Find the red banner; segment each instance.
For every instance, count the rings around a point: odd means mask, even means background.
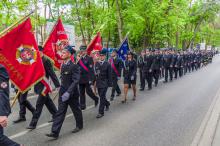
[[[43,53],[48,57],[54,62],[54,66],[58,69],[60,69],[60,67],[63,61],[62,60],[60,55],[63,48],[64,47],[67,45],[68,45],[68,37],[65,31],[64,27],[62,23],[62,20],[59,18],[57,22],[54,26],[52,30],[43,47],[44,48]]]
[[[32,27],[31,22],[29,17],[27,20],[26,20],[22,23],[0,38],[0,63],[4,65],[9,73],[10,79],[19,90],[19,91],[24,92],[30,89],[32,86],[43,78],[45,74],[45,72],[40,55],[39,53],[37,44],[33,33],[32,32]]]
[[[100,32],[98,32],[97,35],[96,35],[88,46],[87,49],[87,54],[90,55],[93,50],[98,51],[102,50],[102,42]]]

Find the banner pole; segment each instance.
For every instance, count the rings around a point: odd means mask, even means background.
[[[11,30],[17,25],[22,22],[26,19],[35,12],[33,11],[32,10],[29,14],[23,17],[17,21],[7,28],[0,33],[0,37],[2,37],[3,36]]]
[[[11,108],[13,108],[21,92],[19,90],[16,95],[13,99],[12,103],[11,104]]]

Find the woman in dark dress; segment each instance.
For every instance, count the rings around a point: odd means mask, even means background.
[[[127,95],[129,87],[129,83],[130,84],[132,85],[133,93],[133,100],[136,100],[136,84],[137,74],[136,76],[137,72],[137,65],[136,61],[133,57],[133,55],[130,51],[127,55],[127,59],[124,63],[124,69],[123,73],[124,77],[124,100],[123,98],[122,103],[125,103],[127,100]]]

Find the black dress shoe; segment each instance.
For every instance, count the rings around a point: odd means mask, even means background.
[[[114,99],[113,95],[112,97],[111,95],[110,101],[113,101]]]
[[[105,111],[109,111],[109,106],[106,106]]]
[[[27,118],[23,117],[24,118],[20,117],[16,120],[12,122],[14,123],[18,123],[26,121],[26,119]]]
[[[81,110],[85,110],[86,108],[86,106],[81,106]]]
[[[95,107],[97,107],[99,102],[100,101],[95,101]]]
[[[32,130],[36,129],[36,126],[32,126],[30,125],[25,129],[29,129]]]
[[[103,114],[99,114],[95,117],[97,118],[101,118],[105,115]]]
[[[163,81],[163,83],[167,83],[167,81]]]
[[[125,100],[122,100],[121,103],[123,104],[127,102],[126,98]]]
[[[84,128],[80,128],[76,127],[72,132],[72,133],[76,133],[82,130]]]
[[[120,93],[115,96],[120,96],[122,94]]]
[[[58,139],[59,136],[58,135],[54,133],[49,133],[51,134],[46,134],[47,137],[52,137],[50,138]]]
[[[139,91],[144,91],[144,88],[140,88]]]
[[[152,87],[149,87],[148,90],[152,90]]]

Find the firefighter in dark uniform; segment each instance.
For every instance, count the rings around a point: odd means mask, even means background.
[[[160,53],[158,49],[155,49],[154,54],[154,56],[152,57],[154,57],[152,65],[151,69],[152,67],[152,71],[155,82],[155,88],[158,84],[158,80],[159,80],[160,73],[162,66],[162,55],[161,57]]]
[[[145,77],[143,73],[144,62],[145,50],[142,50],[141,53],[140,57],[139,55],[137,62],[138,60],[138,65],[140,77],[140,91],[143,91],[145,87]]]
[[[87,55],[86,46],[80,46],[80,50],[81,56],[80,61],[79,59],[78,64],[80,67],[80,79],[79,83],[80,97],[80,102],[81,108],[82,110],[86,109],[86,97],[85,92],[94,100],[95,104],[96,107],[98,104],[99,99],[98,98],[94,93],[91,88],[91,86],[93,83],[93,78],[92,76],[94,75],[93,66],[93,61],[92,57],[91,57]]]
[[[179,66],[178,68],[177,63],[177,58],[178,56],[176,50],[175,53],[173,55],[173,66],[174,78],[177,79],[178,75]]]
[[[34,88],[35,92],[35,93],[39,95],[36,104],[36,111],[35,111],[30,124],[28,125],[30,126],[26,128],[29,129],[35,129],[38,121],[42,112],[43,107],[45,104],[47,108],[51,114],[54,120],[55,115],[57,111],[57,109],[55,105],[49,95],[49,93],[46,93],[46,95],[43,94],[44,86],[40,81]],[[43,47],[41,46],[37,47],[39,48],[40,53],[45,70],[46,74],[46,79],[47,79],[51,78],[56,88],[59,88],[60,86],[59,80],[58,79],[55,73],[52,65],[49,59],[44,56],[43,55]]]
[[[26,115],[25,117],[26,113],[26,107],[32,114],[33,115],[35,111],[35,109],[32,105],[27,99],[28,93],[28,91],[24,93],[19,93],[18,100],[20,109],[19,112],[19,116],[17,120],[13,121],[15,123],[19,123],[25,121],[26,121]],[[17,90],[16,92],[18,92]]]
[[[98,92],[100,99],[99,112],[96,118],[100,118],[104,116],[104,110],[108,111],[109,109],[110,104],[108,100],[106,98],[107,89],[112,86],[112,79],[111,74],[112,76],[111,68],[111,64],[110,66],[109,62],[105,61],[107,52],[106,50],[102,50],[101,52],[100,50],[100,58],[99,63],[98,61],[95,65],[96,84],[98,91]]]
[[[182,68],[183,70],[183,58],[180,53],[181,52],[177,52],[176,58],[176,62],[174,66],[176,70],[175,71],[175,78],[177,78],[179,72],[179,77],[182,77],[183,72]]]
[[[111,63],[111,68],[112,72],[111,70],[112,76],[111,74],[112,78],[112,91],[110,100],[113,101],[115,96],[115,91],[117,92],[117,96],[120,96],[121,92],[121,91],[118,84],[118,80],[120,80],[121,76],[121,72],[123,65],[123,64],[122,60],[117,57],[117,51],[118,50],[114,49],[111,54],[111,58],[109,60],[110,65]]]
[[[0,146],[20,146],[19,144],[11,140],[7,137],[4,134],[3,127],[4,129],[7,125],[8,117],[11,112],[10,104],[9,99],[9,77],[7,72],[4,66],[0,64]]]
[[[187,54],[185,50],[183,53],[183,74],[185,75],[187,72]]]
[[[170,77],[170,81],[172,81],[173,77],[173,70],[172,72],[173,66],[173,59],[172,54],[168,51],[170,50],[166,50],[165,55],[163,57],[163,64],[165,71],[165,79],[164,83],[167,83],[168,81],[168,74]]]
[[[197,70],[196,66],[197,62],[197,60],[195,52],[193,52],[192,55],[192,61],[191,65],[192,71]]]
[[[146,81],[147,79],[148,86],[148,90],[151,90],[152,88],[153,76],[152,71],[153,57],[153,56],[149,50],[150,49],[146,49],[146,53],[144,57],[144,65],[143,70]]]
[[[71,132],[74,133],[78,132],[83,129],[83,118],[79,103],[79,93],[78,86],[80,78],[80,67],[72,62],[71,59],[72,54],[76,52],[71,48],[73,47],[67,46],[62,50],[62,54],[61,56],[64,61],[61,67],[61,85],[59,93],[58,106],[58,110],[55,116],[53,121],[51,133],[50,134],[46,134],[46,136],[51,137],[57,139],[59,136],[60,131],[67,112],[68,106],[70,106],[76,121],[76,128]]]
[[[137,63],[135,59],[133,58],[133,54],[134,53],[130,52],[127,54],[127,58],[125,62],[124,63],[124,69],[123,73],[124,79],[124,97],[122,101],[120,102],[125,103],[127,102],[127,97],[129,86],[130,83],[132,85],[133,93],[133,99],[135,102],[136,98],[136,88],[137,72]]]

